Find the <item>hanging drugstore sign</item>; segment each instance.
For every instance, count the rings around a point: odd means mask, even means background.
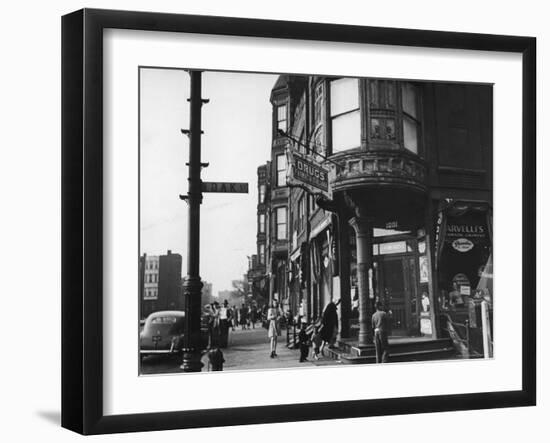
[[[314,193],[322,193],[330,198],[329,179],[329,170],[311,158],[307,158],[290,150],[287,150],[288,158],[288,167],[287,184],[304,187]]]

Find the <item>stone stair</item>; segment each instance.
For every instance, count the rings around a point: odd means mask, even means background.
[[[456,351],[451,339],[447,338],[438,339],[416,338],[389,338],[389,362],[402,362],[436,360],[445,360],[453,358],[460,358]],[[357,364],[376,363],[376,358],[375,348],[373,344],[365,346],[358,346],[356,341],[352,341],[340,340],[334,348],[330,349],[325,349],[325,355],[344,364]]]

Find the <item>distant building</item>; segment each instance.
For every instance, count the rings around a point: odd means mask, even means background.
[[[139,294],[140,300],[140,318],[144,318],[153,312],[164,310],[183,310],[181,278],[182,258],[181,254],[174,254],[169,250],[166,255],[154,256],[144,255],[140,257],[140,262],[139,266],[140,276]]]

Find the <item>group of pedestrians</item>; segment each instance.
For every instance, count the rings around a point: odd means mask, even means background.
[[[235,306],[230,307],[228,301],[224,300],[222,306],[216,301],[204,307],[204,311],[208,326],[210,347],[228,348],[229,329],[234,330],[240,326],[242,330],[250,329],[254,329],[259,319],[261,319],[261,309],[251,305],[248,306],[243,303],[240,309]]]
[[[256,323],[260,320],[262,316],[262,312],[260,308],[256,306],[252,305],[248,305],[248,306],[243,303],[241,307],[237,309],[235,306],[233,309],[233,328],[240,326],[242,330],[251,329],[255,329]]]
[[[307,322],[302,319],[299,337],[300,362],[307,362],[310,351],[314,360],[319,359],[319,355],[324,356],[324,348],[333,346],[336,340],[338,329],[338,324],[337,303],[331,301],[326,307],[323,313],[320,324],[314,324],[313,329],[309,333]],[[377,363],[384,363],[388,362],[389,354],[389,347],[388,338],[390,327],[391,319],[384,306],[380,301],[376,305],[376,310],[372,316],[371,321]]]
[[[240,325],[243,330],[254,328],[257,321],[265,318],[270,344],[270,358],[277,358],[277,350],[278,338],[281,334],[281,323],[284,318],[284,314],[277,300],[272,301],[270,307],[265,310],[243,304],[238,310],[236,307],[230,308],[226,299],[221,307],[217,301],[205,307],[208,315],[209,349],[227,348],[229,331]],[[300,317],[299,346],[300,353],[299,362],[307,362],[310,352],[314,361],[324,354],[324,348],[333,346],[336,340],[338,331],[338,321],[337,304],[331,301],[326,306],[319,322],[309,325],[304,317]],[[389,352],[388,337],[391,320],[382,303],[378,302],[376,306],[376,311],[372,316],[373,341],[375,346],[377,363],[384,363],[388,361]]]
[[[205,315],[208,327],[209,344],[208,348],[227,348],[228,342],[229,329],[232,323],[232,312],[228,305],[227,300],[224,300],[222,307],[217,301],[205,306]]]
[[[300,357],[299,362],[307,362],[310,352],[314,360],[318,360],[320,355],[324,356],[324,351],[325,347],[332,347],[336,341],[338,330],[338,321],[337,306],[339,302],[335,303],[331,301],[325,308],[322,315],[320,323],[314,324],[309,329],[306,319],[302,317],[301,322],[300,331],[298,337],[299,341]]]

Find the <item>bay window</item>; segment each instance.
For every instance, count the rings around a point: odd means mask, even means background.
[[[417,104],[417,95],[415,86],[410,83],[402,83],[402,100],[403,122],[403,143],[405,148],[417,154],[418,152],[418,127]]]
[[[355,78],[342,78],[330,82],[330,117],[332,133],[332,153],[335,153],[351,149],[360,147],[360,126],[359,93],[359,81]]]
[[[419,131],[419,112],[417,86],[409,82],[398,82],[391,80],[384,80],[368,79],[369,126],[369,141],[382,148],[381,143],[398,143],[402,147],[418,155],[419,147],[418,137]]]

